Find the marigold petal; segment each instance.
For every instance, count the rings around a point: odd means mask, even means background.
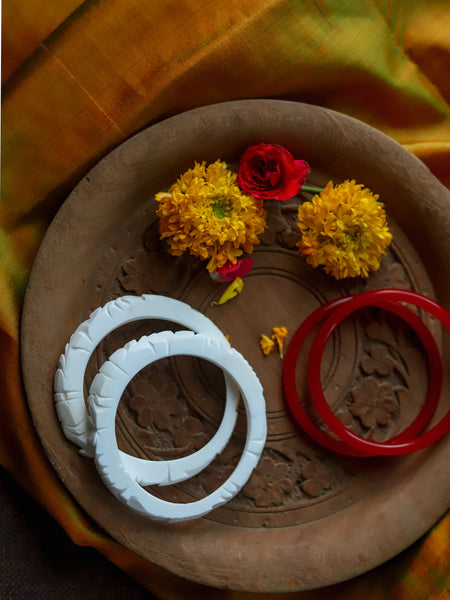
[[[273,351],[275,347],[275,343],[274,341],[264,334],[262,334],[260,340],[260,346],[262,350],[264,355],[268,355],[269,354]]]

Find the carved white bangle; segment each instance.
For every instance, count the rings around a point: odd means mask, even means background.
[[[130,322],[145,319],[161,319],[174,322],[198,333],[204,333],[225,340],[223,334],[207,317],[183,302],[167,297],[156,295],[144,295],[140,296],[123,296],[97,309],[75,331],[60,358],[54,381],[54,388],[57,413],[66,437],[81,448],[80,453],[89,457],[93,456],[92,440],[93,431],[83,393],[85,371],[89,360],[96,347],[104,337],[120,326]],[[138,458],[121,452],[123,464],[130,474],[143,484],[158,483],[162,485],[173,483],[196,474],[204,468],[222,451],[233,431],[236,422],[239,393],[232,379],[225,373],[226,401],[222,421],[215,435],[199,450],[192,455],[170,461],[173,465],[172,472],[182,474],[182,479],[166,479],[167,469],[162,461],[152,461]]]
[[[243,357],[225,341],[217,337],[185,331],[175,332],[162,332],[143,337],[137,341],[132,341],[114,353],[102,366],[92,383],[88,400],[90,413],[95,426],[94,445],[96,466],[103,480],[113,494],[121,501],[140,513],[158,520],[181,521],[200,517],[230,500],[246,483],[258,461],[263,450],[266,436],[266,423],[265,404],[262,387],[254,371]],[[241,392],[247,414],[247,436],[242,456],[234,471],[224,483],[208,496],[190,503],[173,503],[156,497],[145,490],[128,471],[118,448],[115,432],[115,419],[118,405],[122,394],[131,379],[148,364],[165,357],[176,355],[190,355],[209,360],[232,376]],[[190,477],[192,473],[173,472],[173,461],[166,461],[164,467],[168,469],[167,478],[172,481]],[[229,441],[221,434],[224,442]]]

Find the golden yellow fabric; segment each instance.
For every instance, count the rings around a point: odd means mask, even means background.
[[[0,208],[0,376],[2,395],[0,422],[0,461],[60,523],[76,543],[95,547],[163,600],[210,597],[219,600],[275,599],[317,600],[331,597],[341,600],[371,599],[404,600],[449,597],[449,562],[450,516],[445,517],[425,537],[395,559],[358,579],[316,592],[267,596],[208,589],[182,580],[133,555],[103,534],[70,498],[45,457],[31,423],[21,385],[18,344],[21,303],[35,253],[54,214],[77,181],[106,153],[137,131],[168,116],[193,107],[231,99],[268,97],[308,102],[342,111],[382,130],[417,155],[446,186],[450,185],[450,2],[438,0],[210,0],[57,0],[3,0],[2,197]]]

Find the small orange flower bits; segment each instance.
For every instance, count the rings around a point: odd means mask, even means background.
[[[229,263],[233,266],[244,252],[251,253],[255,244],[259,243],[258,235],[262,233],[266,225],[266,212],[262,206],[262,202],[251,196],[243,194],[236,183],[236,174],[230,170],[225,162],[218,160],[207,167],[205,162],[199,163],[181,175],[168,191],[156,194],[156,199],[159,204],[156,213],[160,220],[159,227],[161,239],[167,239],[170,254],[178,257],[187,250],[193,255],[207,261],[207,271],[213,272]]]
[[[260,346],[262,350],[264,355],[268,355],[269,354],[274,350],[275,346],[275,342],[270,338],[264,334],[262,334],[260,340]]]
[[[288,331],[286,327],[274,327],[272,330],[272,334],[271,338],[263,334],[260,339],[260,345],[262,350],[265,355],[270,354],[277,346],[281,358],[283,358],[283,342],[287,335]]]
[[[288,331],[286,327],[274,327],[272,330],[272,339],[276,341],[280,355],[280,358],[283,359],[283,342],[286,337],[287,337]]]
[[[357,276],[368,277],[370,271],[379,269],[381,259],[392,239],[392,235],[388,229],[386,216],[383,206],[378,200],[378,196],[362,185],[350,180],[334,186],[331,180],[321,193],[313,197],[312,201],[303,203],[298,209],[298,221],[297,226],[302,236],[297,245],[306,258],[307,263],[314,267],[322,266],[326,272],[338,279]]]

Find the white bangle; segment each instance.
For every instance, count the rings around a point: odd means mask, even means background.
[[[228,501],[240,490],[247,481],[258,461],[263,450],[266,436],[266,423],[265,404],[262,387],[254,371],[243,357],[227,343],[217,337],[185,331],[175,332],[162,332],[143,337],[137,341],[132,341],[112,354],[109,360],[104,363],[92,383],[88,400],[90,413],[95,424],[94,445],[96,466],[103,480],[113,494],[121,501],[140,513],[158,520],[181,521],[200,517]],[[118,405],[122,394],[131,379],[148,364],[165,357],[177,355],[190,355],[209,360],[230,374],[240,389],[247,413],[247,436],[242,456],[234,471],[222,485],[209,495],[199,500],[185,504],[169,502],[156,497],[145,490],[127,470],[117,444],[115,433],[115,419]],[[167,477],[174,479],[170,470]]]
[[[127,323],[143,319],[161,319],[171,321],[200,333],[206,333],[226,341],[222,333],[207,317],[183,302],[167,297],[156,295],[143,295],[141,296],[123,296],[97,309],[75,331],[60,358],[54,381],[54,393],[57,413],[66,437],[81,448],[80,453],[89,457],[93,456],[92,438],[93,430],[84,398],[84,377],[86,368],[93,351],[103,338],[118,327]],[[233,431],[236,422],[239,393],[232,379],[225,373],[226,401],[222,421],[214,436],[199,450],[192,455],[169,461],[152,461],[135,457],[121,452],[122,462],[131,475],[144,485],[155,483],[162,485],[178,482],[196,474],[206,467],[224,448]],[[169,470],[173,478],[168,480]]]

